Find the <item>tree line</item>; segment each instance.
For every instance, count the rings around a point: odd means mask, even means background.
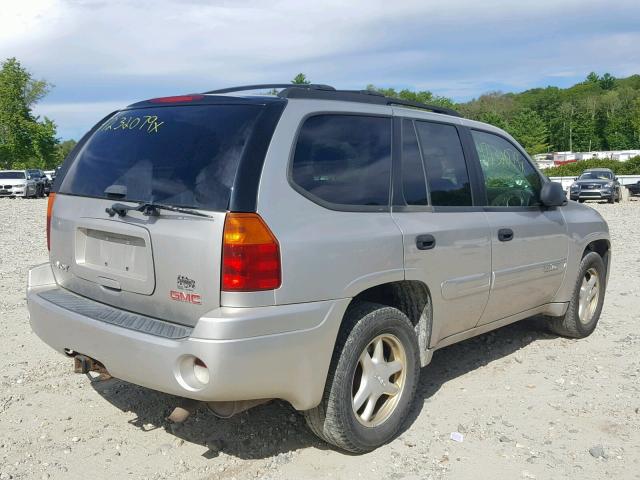
[[[45,81],[36,79],[14,58],[9,58],[0,64],[0,169],[22,169],[29,168],[52,169],[59,165],[76,143],[72,140],[61,142],[57,137],[56,124],[46,116],[42,119],[34,115],[33,108],[51,89],[52,85]]]
[[[536,88],[519,93],[488,92],[468,102],[458,103],[449,98],[436,95],[427,90],[417,91],[407,89],[379,88],[370,84],[366,88],[393,97],[457,109],[464,117],[489,123],[508,131],[531,155],[547,152],[640,149],[640,74],[624,78],[616,78],[608,73],[602,75],[592,72],[582,82],[565,89],[556,87]],[[35,79],[15,58],[9,58],[0,64],[0,169],[13,168],[52,168],[59,165],[75,144],[74,140],[60,141],[57,137],[56,125],[51,119],[34,115],[33,108],[51,89],[52,85],[44,80]],[[311,83],[304,73],[300,73],[291,82],[295,84]]]
[[[369,88],[391,96],[454,108],[466,117],[492,124],[509,132],[531,155],[556,151],[583,151],[640,149],[640,74],[618,79],[607,73],[601,76],[592,71],[584,81],[565,89],[556,87],[536,88],[519,93],[488,92],[468,102],[457,104],[448,98],[434,95],[428,91],[415,92],[408,90],[381,89],[370,85]]]

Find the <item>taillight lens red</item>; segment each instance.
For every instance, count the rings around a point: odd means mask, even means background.
[[[52,212],[55,200],[56,194],[52,192],[49,194],[47,208],[46,227],[47,247],[50,251],[50,236],[51,224]]]
[[[254,213],[235,213],[231,212],[226,215],[223,238],[222,265],[222,290],[229,291],[256,291],[277,289],[281,284],[281,266],[279,246],[277,240],[260,216]]]
[[[154,103],[173,103],[190,102],[200,100],[204,98],[204,95],[195,94],[191,95],[186,95],[163,97],[155,98],[148,101]]]

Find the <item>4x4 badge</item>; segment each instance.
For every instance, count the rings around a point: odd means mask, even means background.
[[[189,278],[183,275],[178,275],[177,278],[177,288],[181,290],[194,290],[195,288],[196,284],[195,280]]]

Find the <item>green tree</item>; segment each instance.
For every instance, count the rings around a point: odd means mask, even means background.
[[[599,80],[600,87],[605,90],[609,90],[613,88],[615,84],[615,77],[608,73],[605,73]]]
[[[446,106],[455,108],[468,118],[488,123],[512,132],[532,153],[538,151],[589,151],[607,149],[640,149],[640,74],[624,78],[616,78],[608,73],[601,76],[591,71],[585,80],[571,87],[562,89],[557,87],[535,88],[519,93],[488,92],[468,102],[457,104],[445,97],[439,97],[428,91],[397,90],[393,88],[378,88],[370,84],[367,88],[391,97]],[[548,133],[542,142],[544,129]]]
[[[309,81],[304,73],[300,73],[295,76],[291,82],[292,84],[305,85],[312,83]]]
[[[397,91],[393,88],[379,88],[370,84],[365,88],[368,90],[380,93],[388,97],[438,106],[449,108],[455,108],[456,104],[450,99],[446,97],[435,95],[429,91],[413,91],[408,89],[404,89],[400,91]]]
[[[533,110],[526,108],[520,111],[507,126],[507,130],[527,151],[531,155],[548,152],[549,151],[548,136],[548,130],[542,118]]]
[[[634,140],[634,146],[640,145],[640,96],[636,97],[634,100],[631,109],[630,120],[632,127],[632,136]]]
[[[74,139],[68,140],[63,141],[56,146],[56,155],[59,163],[62,163],[76,145],[78,143]]]
[[[486,111],[488,112],[483,112],[477,115],[475,119],[482,122],[487,123],[502,129],[507,129],[507,123],[504,117],[498,113],[493,111]]]
[[[592,71],[592,72],[589,73],[586,78],[586,83],[596,84],[599,82],[600,78],[597,73]]]
[[[56,154],[55,149],[57,142],[55,124],[47,118],[41,120],[32,114],[32,107],[49,92],[50,86],[46,81],[34,79],[30,73],[14,58],[9,58],[0,64],[0,168],[24,168],[28,167],[45,168],[54,166],[56,162]]]

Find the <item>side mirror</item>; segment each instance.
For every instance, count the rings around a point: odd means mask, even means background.
[[[540,196],[540,200],[543,205],[547,207],[553,207],[566,205],[567,201],[566,194],[561,184],[557,182],[546,182],[542,187]]]

